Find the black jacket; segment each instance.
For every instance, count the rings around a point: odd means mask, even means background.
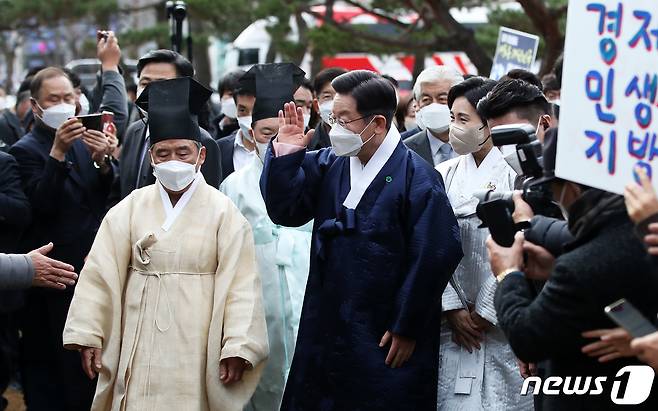
[[[144,142],[146,127],[144,121],[140,120],[130,125],[126,131],[119,161],[119,180],[120,199],[124,198],[134,190],[155,183],[148,151],[144,151]],[[206,158],[201,171],[207,183],[212,186],[218,188],[223,178],[221,166],[222,162],[220,152],[217,144],[204,129],[200,128],[201,143],[206,147]],[[139,183],[136,182],[139,174]]]
[[[235,169],[233,161],[234,147],[235,140],[238,130],[235,130],[231,135],[218,139],[217,142],[221,155],[221,159],[222,171],[223,178],[226,178],[235,171]]]
[[[117,137],[121,140],[128,124],[128,102],[124,79],[121,74],[115,71],[106,71],[98,76],[98,81],[92,93],[90,112],[92,113],[96,112],[109,111],[114,113],[114,123],[117,129]]]
[[[400,133],[401,135],[401,139],[404,140],[417,134],[421,132],[422,131],[419,127],[415,127],[414,129],[408,130],[405,131]]]
[[[211,121],[209,133],[217,140],[219,140],[223,138],[234,134],[239,128],[239,124],[236,120],[227,124],[222,128],[220,125],[225,116],[221,114],[212,119]],[[225,174],[224,178],[227,176]]]
[[[406,146],[411,150],[415,152],[432,166],[435,166],[431,150],[431,148],[426,131],[421,131],[416,134],[403,140]]]
[[[18,118],[15,113],[14,113],[7,108],[0,113],[0,150],[7,152],[10,146],[16,143],[25,133]]]
[[[7,253],[17,251],[18,239],[22,231],[29,225],[31,218],[30,204],[23,191],[16,161],[10,154],[0,151],[0,252]]]
[[[574,241],[573,235],[569,232],[568,225],[566,221],[540,215],[535,215],[530,222],[530,228],[524,232],[525,239],[535,244],[545,248],[553,255],[557,257],[563,253],[565,245]]]
[[[331,143],[328,132],[326,131],[324,122],[320,121],[316,127],[315,131],[307,148],[308,151],[318,150],[324,148],[331,147]]]
[[[17,160],[24,191],[31,204],[33,220],[24,237],[24,252],[52,242],[55,246],[48,256],[72,264],[79,274],[104,215],[107,200],[115,170],[103,176],[94,165],[89,151],[81,140],[75,140],[66,156],[65,162],[60,163],[49,155],[54,138],[54,130],[47,129],[37,121],[31,131],[11,147],[10,152]],[[28,354],[22,358],[21,367],[25,397],[31,408],[46,409],[89,410],[96,383],[86,378],[80,367],[79,355],[74,352],[62,350],[61,337],[74,288],[69,286],[66,291],[37,288],[30,289],[26,295],[26,306],[22,313],[22,352],[29,353],[40,351],[39,355]]]
[[[594,196],[585,196],[576,202],[570,211],[570,228],[576,235],[576,239],[557,260],[550,278],[535,299],[527,280],[522,275],[510,274],[498,285],[495,300],[498,321],[517,357],[526,362],[545,362],[546,376],[607,376],[604,394],[597,396],[542,396],[543,410],[603,410],[612,408],[610,390],[616,374],[623,366],[638,363],[635,359],[618,360],[601,364],[581,353],[581,348],[592,340],[582,339],[581,333],[588,330],[617,327],[604,313],[604,307],[622,298],[631,302],[650,320],[655,320],[658,309],[656,294],[658,287],[658,277],[643,245],[635,235],[621,198],[606,210],[596,210]],[[647,409],[658,409],[655,383],[653,394],[643,405]],[[643,409],[637,405],[634,409]]]
[[[49,256],[72,264],[76,270],[80,270],[102,219],[114,172],[103,176],[94,165],[89,151],[81,140],[76,140],[66,155],[66,163],[61,163],[49,156],[54,137],[54,132],[37,123],[32,131],[19,140],[10,150],[18,164],[22,185],[31,205],[33,220],[25,235],[24,250],[29,251],[53,241],[55,247]]]

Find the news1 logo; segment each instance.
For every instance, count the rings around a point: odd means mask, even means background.
[[[525,378],[520,395],[528,395],[530,383],[535,383],[531,394],[536,395],[540,393],[547,396],[560,395],[602,395],[608,378],[604,376],[594,377],[589,376],[565,377],[553,376],[545,379],[535,376]],[[612,388],[610,394],[610,398],[613,403],[623,405],[635,405],[643,403],[650,395],[655,374],[652,368],[646,365],[635,365],[633,366],[626,366],[619,370],[612,382]]]

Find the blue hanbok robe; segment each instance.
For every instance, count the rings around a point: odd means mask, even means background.
[[[399,141],[390,156],[369,186],[355,209],[347,209],[343,204],[350,190],[350,159],[336,156],[331,148],[309,152],[301,151],[275,158],[271,145],[267,153],[260,187],[270,217],[277,225],[300,226],[314,219],[310,269],[295,352],[281,409],[312,411],[337,410],[435,410],[439,349],[441,295],[462,256],[458,225],[446,195],[440,175],[421,158],[409,150]],[[379,348],[379,342],[387,330],[416,340],[415,352],[402,368],[392,369],[384,363],[390,346]]]

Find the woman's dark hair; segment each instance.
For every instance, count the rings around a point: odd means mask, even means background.
[[[472,77],[452,87],[449,92],[448,97],[448,107],[451,108],[456,99],[463,96],[467,99],[474,109],[477,109],[478,102],[490,92],[496,86],[497,82],[488,78],[480,77]],[[483,123],[486,121],[481,115],[480,117]]]
[[[413,100],[413,96],[414,95],[410,94],[406,97],[401,98],[398,104],[397,109],[395,116],[397,123],[399,131],[404,132],[402,131],[407,131],[405,125],[405,120],[406,116],[409,106]]]
[[[391,83],[378,74],[367,70],[355,70],[339,76],[334,79],[331,83],[336,92],[340,94],[351,95],[356,102],[357,110],[361,116],[381,115],[385,117],[388,128],[390,126],[396,110],[397,106],[395,89]]]
[[[139,59],[137,66],[137,76],[139,77],[145,66],[152,63],[168,63],[175,66],[178,77],[194,77],[194,68],[191,62],[183,56],[175,51],[164,49],[150,51]]]

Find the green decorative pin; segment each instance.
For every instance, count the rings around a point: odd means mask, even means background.
[[[387,176],[386,175],[385,180],[387,183],[391,183],[393,179],[392,178],[391,176]]]

